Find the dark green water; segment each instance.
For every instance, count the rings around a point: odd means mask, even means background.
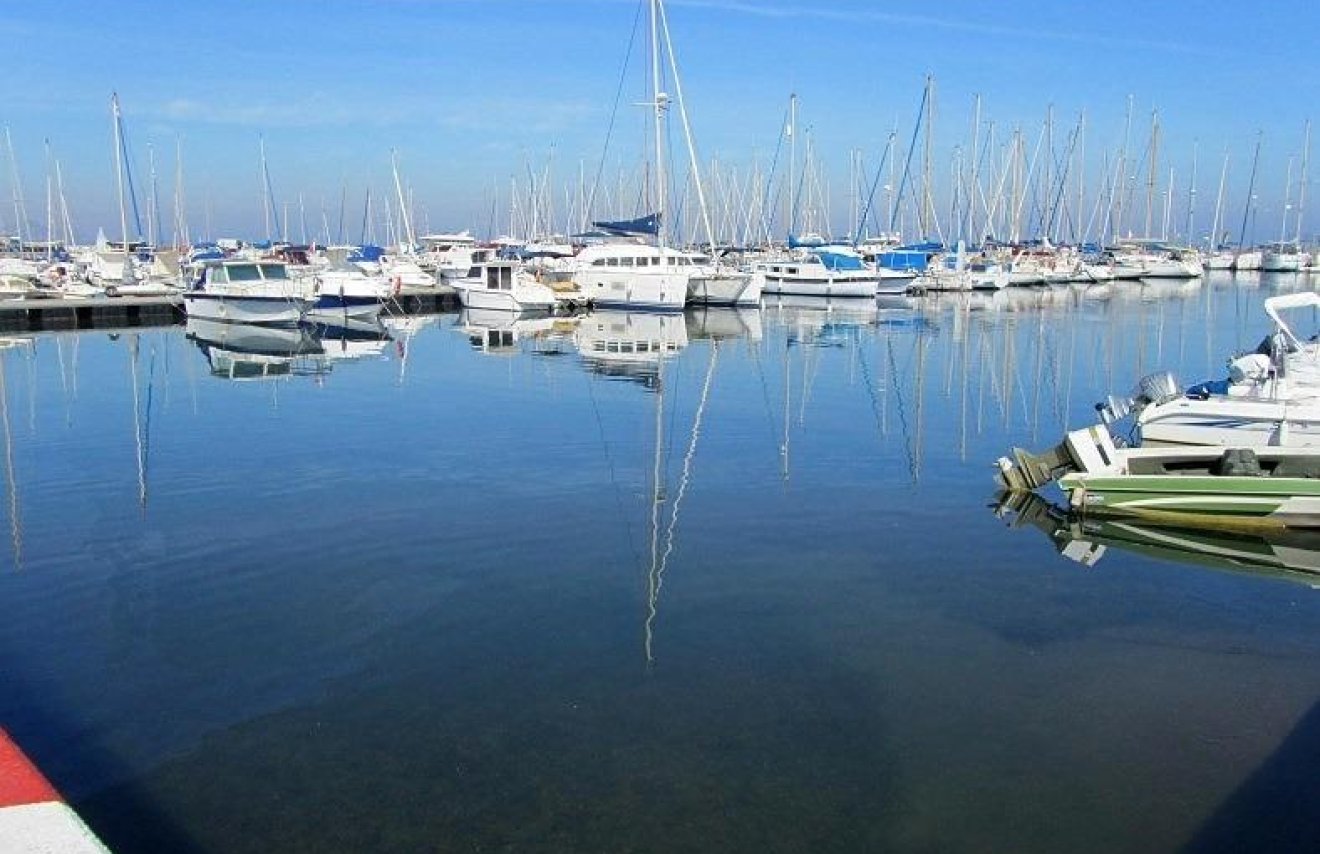
[[[116,852],[419,851],[1011,851],[1316,850],[1320,746],[1320,591],[1289,577],[1217,570],[1110,547],[1092,567],[1069,560],[1032,527],[1009,528],[992,511],[991,461],[1012,446],[1043,447],[1092,419],[1093,402],[1164,366],[1187,382],[1222,375],[1224,359],[1268,332],[1260,299],[1299,281],[1220,278],[1200,283],[933,299],[876,311],[810,304],[670,317],[612,314],[514,329],[479,348],[454,314],[372,346],[325,342],[316,352],[239,371],[277,376],[237,382],[223,351],[201,349],[182,328],[36,335],[2,352],[6,494],[0,540],[0,719]],[[667,357],[612,352],[619,341],[663,343]]]

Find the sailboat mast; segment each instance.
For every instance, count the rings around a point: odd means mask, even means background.
[[[665,112],[667,105],[667,97],[661,90],[661,58],[659,44],[659,0],[650,0],[650,29],[652,66],[651,71],[652,93],[654,117],[655,184],[657,193],[657,236],[658,244],[662,249],[666,247],[667,239],[664,154],[663,145],[663,127]]]
[[[408,241],[409,251],[415,245],[415,241],[408,212],[408,207],[401,186],[399,175],[397,150],[391,148],[391,155],[393,178],[398,199],[400,220],[403,230],[400,243],[404,237]]]
[[[1226,148],[1221,169],[1221,175],[1218,188],[1215,211],[1208,250],[1214,252],[1218,250],[1220,241],[1220,231],[1222,224],[1222,213],[1227,174],[1229,165],[1229,153]]]
[[[1294,157],[1290,155],[1287,162],[1284,202],[1281,214],[1281,222],[1279,243],[1283,243],[1286,238],[1287,227],[1288,223],[1288,215],[1291,208],[1291,192],[1293,161]]]
[[[1294,240],[1300,251],[1306,191],[1309,178],[1309,161],[1311,124],[1308,119],[1305,126],[1301,171]]]
[[[53,190],[53,181],[51,171],[51,156],[49,140],[45,139],[44,143],[46,166],[46,259],[48,263],[52,260],[53,242],[53,215],[54,211]]]
[[[1254,184],[1256,177],[1263,131],[1258,131],[1256,144],[1254,149],[1252,165],[1246,197],[1244,203],[1244,207],[1238,243],[1238,253],[1244,252],[1245,238],[1249,218],[1253,205]]]
[[[713,253],[715,248],[715,238],[705,194],[689,119],[686,109],[677,63],[669,30],[667,18],[660,0],[655,0],[664,34],[664,41],[679,109],[679,113],[689,157],[689,162],[706,237]]]
[[[264,136],[259,136],[262,197],[262,202],[265,231],[265,238],[268,244],[272,242],[271,205],[272,201],[269,193],[270,187],[268,177],[264,140]]]
[[[788,173],[788,190],[786,198],[786,213],[787,233],[791,236],[795,228],[794,218],[796,211],[795,199],[796,193],[796,149],[797,127],[797,98],[796,93],[790,93],[788,134],[790,143],[790,161]]]
[[[112,117],[118,201],[121,224],[121,233],[126,262],[128,254],[128,241],[126,213],[124,192],[122,135],[120,107],[116,92],[112,94]]]
[[[154,248],[157,242],[157,223],[158,219],[157,212],[158,208],[157,195],[157,178],[154,155],[154,146],[148,142],[150,193],[148,216],[148,244]]]
[[[1146,212],[1144,236],[1148,240],[1151,236],[1158,157],[1158,140],[1159,130],[1158,111],[1152,111],[1152,123],[1150,145],[1150,154],[1148,165],[1146,203]]]
[[[1184,231],[1186,245],[1194,245],[1194,217],[1197,188],[1197,177],[1199,146],[1199,141],[1194,141],[1188,200],[1187,216]]]

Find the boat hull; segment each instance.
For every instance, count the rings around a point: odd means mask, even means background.
[[[382,307],[382,301],[377,297],[343,295],[322,293],[308,310],[306,315],[308,319],[341,319],[345,317],[355,319],[369,319],[378,315]]]
[[[309,304],[303,299],[274,296],[239,296],[201,292],[184,293],[185,312],[190,317],[236,323],[244,323],[260,325],[295,325],[303,319]]]
[[[1083,514],[1132,517],[1160,523],[1239,528],[1320,528],[1320,480],[1300,477],[1148,475],[1118,475],[1071,473],[1060,479],[1060,486],[1068,493],[1071,506]]]
[[[716,306],[747,306],[759,304],[762,293],[761,283],[753,276],[742,274],[712,274],[696,274],[689,280],[686,300],[690,304]]]

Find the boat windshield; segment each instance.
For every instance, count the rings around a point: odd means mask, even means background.
[[[262,278],[256,264],[238,264],[236,265],[228,265],[226,271],[230,282],[258,281]]]
[[[260,266],[262,276],[268,280],[288,280],[287,268],[281,264],[269,264],[263,263]]]

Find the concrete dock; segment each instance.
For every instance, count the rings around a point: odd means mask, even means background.
[[[21,332],[48,330],[114,328],[171,325],[185,320],[182,296],[176,295],[152,297],[138,296],[101,296],[85,298],[27,298],[0,300],[0,331]],[[386,302],[386,310],[395,314],[423,314],[458,309],[457,291],[446,285],[406,288]]]

